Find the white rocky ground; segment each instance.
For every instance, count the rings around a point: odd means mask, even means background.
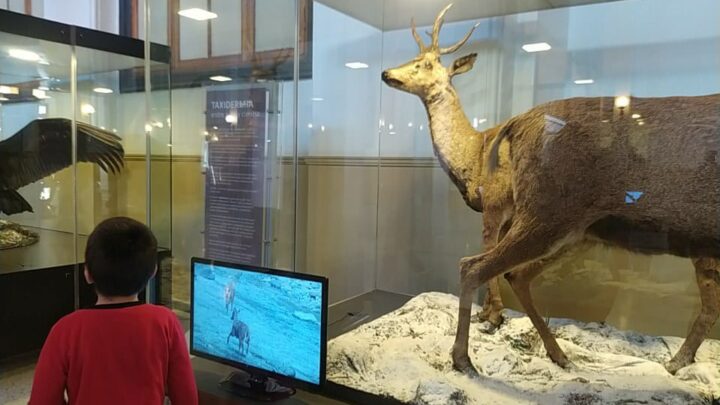
[[[329,342],[328,353],[328,380],[371,393],[388,396],[413,404],[606,404],[707,404],[720,403],[720,340],[706,340],[699,350],[696,363],[679,371],[675,377],[666,372],[663,365],[680,346],[682,339],[673,337],[654,337],[617,329],[603,324],[585,323],[564,319],[552,319],[550,324],[561,346],[576,367],[569,370],[561,369],[549,359],[529,319],[523,314],[506,310],[504,325],[492,334],[482,333],[483,324],[474,319],[471,326],[470,357],[480,373],[480,377],[472,378],[452,370],[450,354],[456,327],[458,300],[456,296],[440,293],[426,293],[416,297],[401,308]],[[480,307],[473,308],[474,316]]]

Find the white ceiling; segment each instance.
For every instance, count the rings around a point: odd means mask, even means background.
[[[410,19],[414,16],[417,26],[431,25],[439,11],[452,0],[318,0],[318,1],[343,13],[386,31],[410,27]],[[454,5],[445,18],[445,22],[482,18],[540,10],[605,2],[619,0],[453,0]]]

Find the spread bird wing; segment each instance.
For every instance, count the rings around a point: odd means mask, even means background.
[[[0,143],[0,190],[14,190],[39,180],[72,165],[71,145],[72,121],[64,118],[35,119],[9,138]],[[118,136],[110,132],[82,122],[77,122],[77,161],[82,162],[90,162],[98,164],[104,171],[115,173],[120,171],[123,166],[124,151]]]

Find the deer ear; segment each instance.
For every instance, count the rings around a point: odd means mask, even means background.
[[[472,53],[462,57],[455,60],[452,65],[450,69],[450,77],[455,75],[464,73],[471,70],[477,57],[477,53]]]

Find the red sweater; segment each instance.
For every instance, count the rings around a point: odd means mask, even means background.
[[[65,404],[65,390],[70,404],[88,405],[105,404],[145,404],[162,405],[166,394],[171,400],[173,405],[198,404],[197,391],[182,327],[174,314],[167,308],[135,302],[120,304],[101,305],[89,309],[77,311],[59,320],[53,327],[43,347],[35,372],[29,405]]]

